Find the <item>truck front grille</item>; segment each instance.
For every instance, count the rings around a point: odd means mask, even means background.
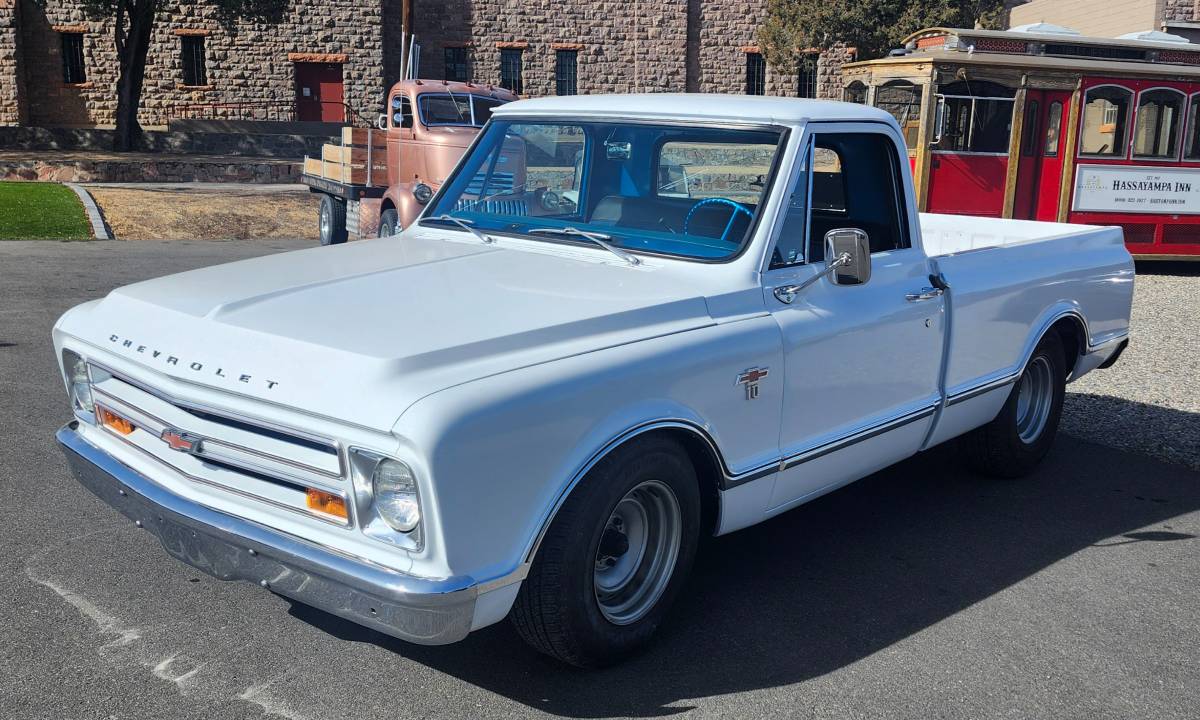
[[[94,402],[134,424],[134,431],[126,434],[106,426],[109,432],[193,482],[197,482],[340,525],[350,525],[351,519],[334,518],[308,508],[306,493],[311,488],[339,495],[349,505],[346,463],[339,445],[334,440],[174,398],[98,365],[92,365]]]

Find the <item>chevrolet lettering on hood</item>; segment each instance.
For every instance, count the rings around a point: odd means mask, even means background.
[[[239,382],[250,384],[254,383],[263,384],[268,389],[274,389],[279,383],[273,380],[257,377],[252,374],[228,372],[223,367],[196,361],[187,361],[163,351],[152,348],[112,333],[108,338],[110,342],[134,352],[160,361],[167,365],[185,368],[197,373],[206,373],[218,377],[235,379]]]

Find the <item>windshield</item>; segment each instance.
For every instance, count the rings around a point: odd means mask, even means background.
[[[781,130],[734,129],[604,122],[570,122],[493,120],[425,215],[423,222],[454,226],[437,216],[452,215],[482,231],[516,233],[548,241],[581,242],[579,238],[549,230],[569,228],[598,235],[617,248],[698,259],[718,260],[734,256],[743,248],[766,193],[774,160],[780,146]]]
[[[458,125],[482,127],[491,116],[491,111],[505,101],[466,94],[439,94],[424,93],[418,96],[418,101],[422,123],[427,126],[446,125]]]

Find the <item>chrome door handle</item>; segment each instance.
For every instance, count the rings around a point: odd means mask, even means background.
[[[906,300],[910,302],[916,302],[933,299],[942,296],[944,291],[940,288],[926,287],[917,292],[912,292],[905,295]]]

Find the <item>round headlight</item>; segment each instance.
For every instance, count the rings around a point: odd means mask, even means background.
[[[398,112],[393,114],[393,123],[398,126],[403,123],[403,117],[401,113]]]
[[[392,108],[397,110],[401,108],[402,101],[400,96],[393,97],[391,102]]]
[[[63,370],[70,397],[75,407],[90,413],[94,413],[94,404],[91,389],[91,380],[86,361],[78,354],[69,350],[63,350]]]
[[[414,197],[419,203],[423,205],[429,202],[433,195],[433,190],[427,185],[423,183],[419,183],[413,190]]]
[[[376,466],[372,479],[376,511],[383,520],[394,529],[407,533],[416,529],[420,521],[420,511],[415,478],[410,468],[402,462],[391,459],[383,459]]]

